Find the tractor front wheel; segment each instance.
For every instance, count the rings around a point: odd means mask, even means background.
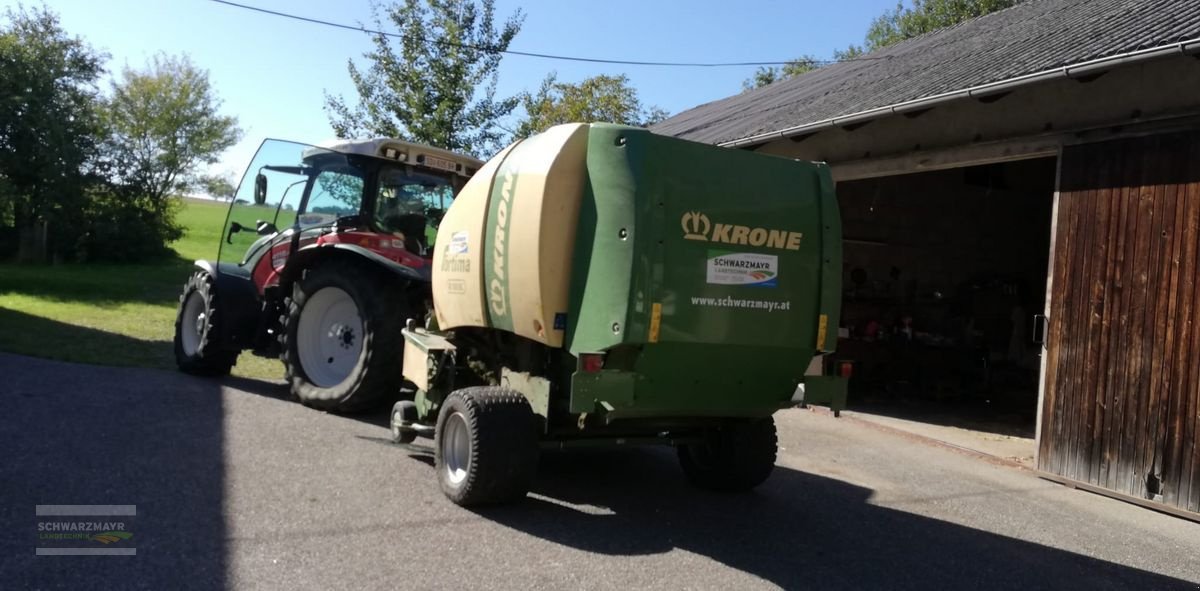
[[[401,329],[407,316],[396,286],[375,272],[356,265],[323,265],[310,270],[295,286],[284,324],[283,362],[292,393],[306,406],[338,412],[353,412],[371,409],[399,391],[402,381],[400,366],[402,351]]]
[[[681,465],[688,480],[697,487],[717,491],[735,492],[751,490],[766,480],[773,470],[777,453],[777,434],[773,417],[753,419],[730,419],[720,426],[709,431],[701,442],[678,446],[678,453]]]
[[[182,294],[175,324],[174,351],[178,367],[187,374],[213,376],[228,375],[236,361],[239,351],[223,349],[219,340],[220,330],[215,281],[207,272],[200,270],[194,273],[186,283]]]

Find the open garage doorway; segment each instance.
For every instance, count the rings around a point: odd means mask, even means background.
[[[1053,157],[841,182],[837,188],[842,213],[844,237],[843,308],[838,351],[827,360],[830,371],[851,371],[849,409],[866,413],[1032,439],[1035,431],[1042,348],[1033,338],[1034,317],[1044,310],[1057,160]]]

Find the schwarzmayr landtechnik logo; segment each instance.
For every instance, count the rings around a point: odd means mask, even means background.
[[[136,516],[136,505],[36,505],[37,525],[37,539],[36,554],[40,556],[55,555],[136,555],[136,549],[133,545],[132,521]]]

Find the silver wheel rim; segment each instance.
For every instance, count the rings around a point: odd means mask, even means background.
[[[208,320],[204,299],[198,291],[192,291],[185,300],[180,323],[180,335],[183,352],[190,357],[198,354],[203,337],[208,328]]]
[[[338,385],[350,377],[362,356],[364,324],[354,299],[345,291],[336,287],[327,287],[319,290],[306,301],[300,315],[297,333],[297,351],[301,367],[311,383],[320,388],[329,388]]]
[[[402,419],[402,413],[399,411],[394,411],[392,415],[391,422],[391,427],[393,438],[398,439],[401,435],[401,431],[400,426]]]
[[[466,478],[470,468],[471,456],[471,444],[465,417],[459,412],[453,412],[446,420],[442,427],[443,431],[440,449],[447,480],[454,485],[458,485]]]

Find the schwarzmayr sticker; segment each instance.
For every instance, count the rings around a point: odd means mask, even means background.
[[[776,287],[778,275],[778,256],[755,253],[740,253],[717,250],[708,250],[706,282],[710,284],[751,286],[758,287]]]

